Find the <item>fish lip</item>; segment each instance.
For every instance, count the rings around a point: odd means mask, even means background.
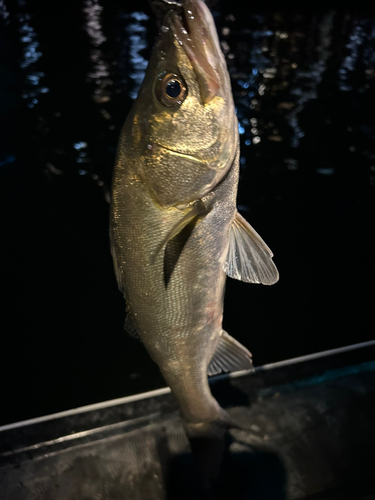
[[[217,69],[220,65],[220,58],[221,50],[216,41],[216,27],[211,19],[211,14],[202,0],[185,0],[182,5],[181,9],[171,11],[171,30],[178,43],[185,51],[192,65],[196,75],[200,89],[203,102],[207,104],[215,97],[221,85]]]

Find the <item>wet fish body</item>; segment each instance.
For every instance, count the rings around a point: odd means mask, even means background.
[[[228,71],[220,48],[215,26],[209,10],[201,0],[183,1],[182,9],[172,9],[166,13],[158,42],[153,52],[142,87],[121,133],[113,180],[111,214],[111,240],[115,269],[120,288],[125,295],[127,311],[126,329],[141,339],[177,398],[184,419],[190,427],[225,419],[224,413],[210,392],[207,376],[224,371],[252,368],[251,353],[222,329],[223,301],[226,275],[249,282],[272,284],[279,278],[272,260],[272,253],[259,236],[237,212],[236,201],[239,167],[239,137]]]

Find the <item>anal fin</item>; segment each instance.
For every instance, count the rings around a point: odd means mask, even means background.
[[[245,370],[252,370],[253,368],[251,353],[242,345],[236,340],[223,330],[214,354],[208,366],[208,375],[211,376],[223,372],[227,372]]]

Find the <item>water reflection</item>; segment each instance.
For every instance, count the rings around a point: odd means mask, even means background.
[[[106,41],[101,24],[101,16],[103,9],[98,0],[84,0],[84,5],[83,10],[85,14],[85,28],[90,40],[90,51],[89,56],[92,66],[87,75],[87,80],[94,85],[93,100],[99,104],[107,102],[111,99],[111,92],[110,88],[113,82],[110,78],[109,63],[105,59],[101,47]],[[104,117],[110,121],[111,117],[108,113],[102,112]]]
[[[90,63],[86,75],[86,81],[89,86],[92,100],[100,115],[105,121],[104,127],[111,131],[115,128],[112,121],[112,117],[107,104],[111,101],[113,80],[110,76],[110,64],[103,49],[104,43],[108,40],[104,34],[102,24],[103,7],[98,0],[83,0],[84,28],[88,36],[89,42],[89,46],[88,55]],[[76,152],[76,162],[81,165],[77,173],[82,176],[91,173],[91,178],[102,187],[103,183],[97,174],[93,172],[92,158],[89,153],[87,141],[78,141],[73,144],[73,147]],[[91,145],[91,151],[95,151],[96,143]],[[100,122],[95,127],[104,126]]]
[[[353,131],[352,121],[354,112],[358,120],[365,99],[358,100],[355,96],[358,92],[363,93],[373,91],[374,69],[374,21],[364,17],[352,19],[332,9],[323,14],[310,15],[295,13],[290,16],[280,13],[261,14],[250,16],[247,26],[237,30],[235,16],[231,14],[219,21],[222,47],[231,73],[243,154],[245,159],[243,163],[260,163],[270,165],[283,157],[287,170],[294,171],[300,168],[300,163],[308,161],[316,173],[328,176],[333,175],[336,169],[334,153],[326,154],[336,146],[330,134],[344,137],[347,133],[346,127]],[[348,141],[336,154],[340,157],[343,147],[350,153],[356,153],[357,147]],[[337,106],[342,98],[336,91],[351,92],[350,101]],[[373,126],[361,132],[375,135]],[[349,112],[343,113],[346,104]]]
[[[290,93],[296,97],[294,105],[291,111],[286,117],[293,131],[291,139],[291,148],[298,148],[300,144],[300,140],[304,137],[305,133],[302,129],[299,123],[299,116],[308,102],[318,98],[318,87],[322,80],[322,76],[326,68],[328,60],[331,54],[330,48],[332,40],[331,35],[335,13],[332,11],[324,15],[320,23],[317,23],[317,43],[314,49],[307,51],[307,58],[303,61],[294,62],[292,69],[296,68]]]
[[[368,179],[373,179],[375,128],[368,110],[374,90],[375,70],[375,19],[358,14],[352,16],[336,10],[313,14],[273,12],[253,13],[242,22],[241,13],[227,10],[222,2],[222,10],[214,12],[222,47],[231,76],[241,143],[241,176],[248,168],[270,173],[299,171],[307,168],[325,177],[334,175],[341,167],[343,154],[361,155],[366,165]],[[120,128],[144,78],[151,41],[150,30],[153,22],[145,12],[128,10],[123,3],[104,4],[101,0],[81,0],[79,8],[83,18],[70,17],[65,33],[73,33],[84,28],[87,37],[79,42],[79,50],[74,56],[74,69],[65,92],[69,97],[71,107],[80,118],[80,133],[64,145],[64,137],[70,137],[71,123],[61,115],[61,95],[51,95],[46,83],[57,77],[47,74],[50,70],[42,55],[50,34],[42,22],[36,23],[38,13],[24,0],[18,0],[16,18],[21,51],[20,68],[24,75],[23,96],[28,107],[32,108],[43,134],[48,128],[61,145],[59,151],[71,151],[66,157],[66,165],[71,161],[73,151],[76,173],[83,176],[87,172],[109,182]],[[69,74],[73,55],[60,52],[60,66]],[[10,17],[4,0],[0,0],[0,17],[7,23]],[[45,141],[46,162],[53,163],[53,146]],[[48,112],[40,107],[41,95],[49,93]],[[59,132],[53,132],[59,116]],[[90,103],[84,102],[82,96],[89,97]],[[64,169],[62,158],[59,168]]]
[[[77,155],[76,159],[77,163],[91,163],[91,160],[90,160],[86,151],[87,146],[87,142],[81,141],[73,144],[73,148],[77,151]],[[78,173],[80,174],[78,175],[86,175],[88,171],[81,168]]]
[[[132,86],[129,94],[132,99],[135,99],[137,95],[144,77],[148,62],[146,60],[140,53],[143,50],[147,48],[147,28],[141,23],[148,20],[148,16],[142,12],[134,12],[127,16],[129,24],[125,29],[128,46],[129,61],[128,62],[131,68],[128,76],[132,81]]]
[[[4,22],[5,20],[5,24],[9,24],[10,20],[9,15],[9,13],[5,4],[5,0],[0,0],[0,20],[1,18]]]
[[[349,91],[353,90],[350,80],[351,73],[355,71],[358,60],[360,50],[365,38],[365,32],[363,28],[364,20],[354,19],[352,22],[350,19],[346,19],[347,23],[352,25],[349,29],[349,40],[346,44],[345,49],[346,55],[339,70],[339,89],[343,91]]]
[[[43,79],[45,76],[44,72],[39,69],[39,60],[42,55],[36,33],[33,24],[33,20],[31,15],[27,10],[25,0],[18,0],[19,11],[18,16],[18,30],[22,47],[22,56],[20,62],[20,66],[25,74],[25,79],[22,97],[26,100],[28,108],[32,108],[39,103],[39,95],[49,92],[48,87],[42,84]]]

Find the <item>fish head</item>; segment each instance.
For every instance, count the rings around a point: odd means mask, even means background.
[[[238,143],[238,131],[229,76],[211,12],[202,0],[184,0],[181,5],[167,11],[162,24],[159,37],[147,69],[145,78],[134,107],[133,124],[133,146],[139,150],[144,160],[144,177],[149,181],[156,196],[161,204],[169,205],[198,198],[206,193],[225,173],[233,161]],[[173,179],[179,184],[171,195]],[[164,193],[166,182],[168,194]]]

